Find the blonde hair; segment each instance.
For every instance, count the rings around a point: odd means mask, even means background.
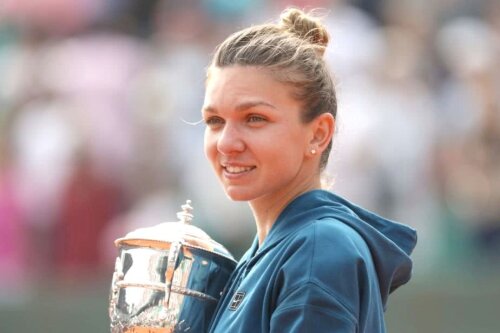
[[[239,31],[231,35],[217,47],[210,67],[222,68],[236,65],[245,66],[257,66],[267,69],[279,81],[292,86],[295,98],[303,104],[302,121],[308,123],[323,113],[330,113],[336,118],[337,102],[334,85],[329,71],[323,58],[324,53],[329,41],[328,32],[320,20],[312,15],[295,8],[288,8],[281,13],[279,22],[253,26]],[[332,144],[330,141],[327,149],[321,154],[320,169],[324,169],[327,163]]]

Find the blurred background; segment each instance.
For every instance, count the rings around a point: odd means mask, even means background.
[[[247,204],[230,202],[223,193],[202,153],[204,125],[199,123],[204,91],[205,70],[215,46],[231,32],[249,25],[274,20],[287,5],[309,9],[320,7],[332,37],[326,57],[337,84],[339,105],[338,128],[327,173],[333,184],[332,190],[365,207],[418,229],[419,242],[414,254],[414,279],[392,295],[386,315],[388,332],[499,332],[500,298],[500,2],[496,0],[362,0],[356,1],[292,0],[0,0],[0,333],[29,332],[51,333],[108,332],[108,292],[117,252],[112,241],[133,229],[172,220],[186,199],[193,200],[195,223],[239,258],[252,240],[255,229]]]

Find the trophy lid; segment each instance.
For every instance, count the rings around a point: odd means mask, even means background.
[[[227,249],[213,239],[201,229],[191,224],[193,218],[191,200],[187,200],[185,204],[181,206],[182,210],[176,214],[179,221],[175,222],[164,222],[150,227],[140,228],[130,232],[124,237],[115,240],[115,245],[119,247],[124,246],[130,246],[147,247],[165,249],[169,249],[172,242],[179,242],[189,247],[197,248],[222,255],[234,261],[234,259]]]

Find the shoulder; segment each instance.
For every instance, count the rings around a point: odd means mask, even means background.
[[[312,261],[321,263],[324,260],[331,264],[341,260],[350,260],[359,257],[363,257],[367,255],[367,247],[366,243],[360,234],[348,225],[334,218],[323,218],[310,222],[291,237],[290,242],[299,243],[304,251],[308,252],[311,256]]]
[[[291,298],[296,299],[298,294],[308,295],[315,299],[313,303],[324,304],[329,303],[328,308],[332,307],[334,302],[336,311],[342,308],[348,313],[355,317],[357,313],[362,285],[366,280],[372,278],[368,268],[371,260],[367,246],[362,237],[354,230],[347,225],[334,219],[328,218],[313,221],[294,234],[290,240],[290,245],[285,264],[281,266],[281,279],[278,280],[280,293],[279,301],[290,303]]]
[[[372,259],[367,245],[361,236],[349,226],[332,218],[326,218],[313,221],[294,234],[289,241],[289,251],[286,262],[282,267],[282,272],[289,288],[294,289],[304,284],[312,283],[331,294],[347,293],[347,295],[338,295],[339,299],[348,298],[357,293],[360,283],[372,276]]]
[[[360,265],[364,266],[366,263],[371,261],[371,256],[367,245],[362,236],[349,226],[333,218],[324,218],[308,222],[309,223],[287,238],[283,245],[286,250],[285,261],[282,266],[286,275],[291,275],[298,274],[300,282],[317,282],[318,279],[323,280],[332,280],[342,274],[350,273],[355,274]]]

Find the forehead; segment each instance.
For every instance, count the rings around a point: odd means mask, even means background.
[[[205,98],[205,106],[218,107],[230,106],[248,100],[259,100],[268,103],[277,107],[283,107],[298,106],[297,102],[293,97],[291,87],[276,80],[269,70],[253,66],[231,66],[222,68],[218,67],[214,67],[210,68],[207,79]]]

